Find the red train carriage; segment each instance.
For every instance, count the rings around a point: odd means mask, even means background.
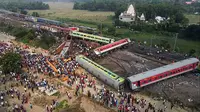
[[[140,88],[156,82],[172,77],[188,72],[193,70],[197,68],[199,61],[197,58],[191,58],[187,59],[174,63],[164,66],[142,73],[128,77],[127,80],[129,81],[130,87],[132,90]]]
[[[100,47],[95,49],[94,52],[98,55],[99,55],[106,52],[111,50],[122,46],[129,43],[130,42],[131,42],[129,38],[125,38],[127,39],[124,39],[111,43]]]

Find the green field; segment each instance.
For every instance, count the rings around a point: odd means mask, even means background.
[[[102,12],[95,11],[95,12],[84,10],[73,10],[73,3],[65,2],[47,2],[45,3],[49,4],[50,8],[49,10],[33,10],[29,11],[29,15],[30,14],[35,11],[39,13],[41,17],[49,18],[52,19],[56,19],[57,17],[62,18],[75,19],[83,21],[86,21],[100,23],[111,24],[112,22],[112,18],[110,17],[114,15],[114,12],[106,12],[100,11]]]
[[[103,12],[97,11],[91,12],[93,11],[79,10],[73,10],[73,3],[61,2],[46,2],[49,4],[50,8],[50,10],[33,10],[29,11],[29,15],[30,14],[35,11],[38,12],[39,12],[40,16],[43,17],[51,19],[55,19],[62,18],[73,24],[82,25],[92,27],[97,27],[97,23],[98,24],[102,23],[108,25],[112,25],[112,17],[114,14],[114,12]],[[132,32],[127,29],[116,29],[117,36],[112,38],[115,38],[116,40],[122,38],[129,38],[134,39],[140,41],[146,41],[148,45],[149,45],[151,37],[155,37],[156,39],[153,40],[153,44],[159,44],[160,40],[167,40],[170,44],[172,49],[174,45],[174,37],[169,37],[161,35],[154,34],[152,33],[142,33],[140,32],[136,33]],[[188,53],[191,49],[195,49],[196,51],[196,55],[200,55],[200,42],[183,40],[184,39],[177,39],[177,47],[180,53],[181,52]],[[190,15],[186,14],[185,16],[188,17],[191,24],[193,23],[197,23],[199,19],[200,16],[194,15]],[[110,37],[110,34],[109,36],[105,35],[105,36]]]
[[[185,17],[189,19],[189,23],[192,24],[200,23],[200,15],[189,14],[185,14]]]
[[[152,43],[153,45],[158,44],[156,45],[160,44],[160,41],[163,40],[168,41],[169,45],[170,43],[171,49],[173,49],[175,41],[175,36],[170,36],[172,37],[160,35],[151,33],[147,33],[137,32],[136,33],[129,31],[131,30],[123,29],[117,29],[117,31],[116,32],[121,36],[116,37],[116,39],[125,38],[129,37],[127,38],[135,39],[135,40],[143,42],[146,41],[147,45],[149,45],[150,47],[151,38],[154,38],[152,39]],[[177,39],[176,48],[179,52],[183,53],[187,53],[192,49],[194,49],[196,51],[195,55],[200,56],[200,42],[198,41],[190,41],[182,39]]]

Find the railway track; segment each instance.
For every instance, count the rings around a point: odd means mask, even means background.
[[[108,57],[111,61],[118,65],[125,73],[128,73],[124,66],[120,64],[115,60],[111,57]]]
[[[163,65],[166,65],[170,63],[165,61],[160,61],[152,57],[151,57],[137,53],[134,53],[134,54],[143,58],[145,58],[151,61],[153,61]]]
[[[148,65],[144,65],[144,68],[147,70],[141,70],[141,69],[134,66],[132,65],[135,65],[131,63],[131,61],[135,61],[137,64],[139,62],[136,62],[138,60],[129,60],[123,59],[113,56],[108,56],[110,57],[117,60],[118,64],[120,61],[120,60],[127,63],[130,67],[131,70],[138,69],[136,71],[138,72],[133,71],[125,72],[128,74],[132,73],[130,74],[134,75],[132,74],[137,74],[141,72],[148,71],[149,70],[147,66]],[[122,64],[121,66],[123,66],[125,68]],[[141,61],[141,63],[142,63],[142,62]]]

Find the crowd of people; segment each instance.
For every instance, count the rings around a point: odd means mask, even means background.
[[[21,92],[16,89],[12,84],[9,90],[5,89],[6,91],[3,93],[1,93],[1,101],[4,101],[0,104],[3,106],[7,104],[4,100],[4,98],[5,94],[12,97],[12,98],[16,97],[19,101],[20,99],[22,105],[13,104],[13,109],[16,110],[21,110],[24,112],[26,111],[23,106],[24,103],[28,103],[30,104],[30,108],[34,108],[33,107],[32,103],[28,101],[30,100],[31,94],[26,91],[31,90],[33,93],[35,89],[40,89],[38,88],[43,87],[46,89],[43,91],[49,90],[50,93],[58,87],[54,85],[49,83],[46,79],[38,79],[38,76],[33,74],[41,73],[44,74],[53,75],[55,76],[56,74],[54,70],[47,62],[47,60],[52,63],[52,64],[58,71],[57,75],[58,74],[62,75],[63,74],[68,76],[67,84],[71,87],[75,89],[75,95],[78,96],[83,93],[87,95],[94,100],[110,108],[114,108],[120,112],[140,112],[143,110],[146,112],[150,111],[150,110],[154,112],[156,111],[158,112],[162,112],[166,110],[166,104],[164,109],[157,109],[155,108],[155,104],[152,104],[148,102],[143,98],[137,98],[133,95],[129,93],[118,91],[118,93],[111,91],[103,86],[98,86],[97,88],[97,84],[95,78],[91,76],[87,73],[82,73],[78,75],[75,74],[75,70],[77,70],[78,66],[79,66],[77,62],[73,60],[73,59],[66,62],[61,58],[55,58],[53,59],[50,57],[45,56],[41,54],[33,54],[19,47],[13,47],[12,45],[10,46],[6,44],[0,44],[1,48],[1,53],[7,52],[5,51],[7,50],[11,50],[21,55],[23,60],[22,61],[22,66],[23,68],[27,68],[27,74],[22,74],[10,73],[11,79],[10,77],[9,81],[15,80],[13,81],[18,81],[17,85],[15,86],[19,86],[20,83],[24,88],[24,92]],[[52,105],[48,106],[47,104],[46,107],[46,111],[48,112],[52,112],[54,107],[58,103],[54,103],[57,101],[53,101]],[[66,92],[70,100],[73,96],[69,93],[71,92]],[[3,83],[5,84],[7,80],[3,79]]]
[[[102,87],[98,86],[98,88],[96,84],[95,78],[92,78],[85,74],[83,74],[76,77],[75,77],[74,81],[77,83],[73,83],[76,88],[75,93],[76,96],[80,95],[80,93],[86,94],[89,98],[91,98],[96,101],[110,108],[112,108],[118,110],[118,112],[144,112],[142,111],[148,112],[152,111],[153,112],[163,112],[166,110],[167,106],[163,104],[164,109],[161,107],[156,109],[154,104],[151,103],[146,101],[144,98],[140,98],[134,97],[134,95],[120,91],[118,91],[118,93],[115,92],[105,88],[104,85]]]
[[[58,85],[55,85],[50,83],[45,79],[39,79],[37,75],[32,75],[35,74],[37,72],[45,74],[49,74],[53,71],[52,70],[48,64],[46,63],[46,59],[50,58],[48,57],[46,57],[41,54],[32,54],[29,52],[18,47],[15,47],[11,45],[9,45],[5,43],[1,43],[0,45],[1,51],[0,53],[1,55],[6,53],[7,52],[12,51],[18,53],[22,56],[22,67],[27,68],[27,71],[23,73],[17,73],[11,72],[9,76],[11,77],[1,77],[1,82],[4,86],[4,91],[2,91],[0,92],[1,100],[1,106],[5,107],[6,106],[12,106],[13,108],[12,110],[17,112],[19,111],[26,112],[26,110],[23,105],[29,103],[32,110],[33,106],[31,102],[29,102],[31,95],[31,93],[27,91],[30,90],[33,94],[36,88],[37,90],[41,87],[43,87],[46,89],[43,91],[49,90],[49,92],[51,92],[57,88],[58,88]],[[7,98],[18,98],[16,99],[20,100],[21,104],[8,104],[8,101],[4,99]],[[47,112],[52,112],[54,106],[46,106]],[[22,93],[18,88],[20,86],[22,86],[24,88]],[[9,87],[8,84],[10,81],[11,85]],[[55,101],[54,100],[52,105],[55,105]],[[12,84],[15,83],[15,85]]]
[[[31,93],[26,90],[29,89],[33,92],[36,87],[35,80],[33,77],[28,77],[28,75],[20,74],[18,74],[11,72],[9,76],[0,78],[2,79],[1,82],[3,86],[4,84],[4,89],[2,90],[0,96],[1,94],[1,106],[8,106],[12,104],[8,104],[7,98],[13,98],[11,99],[17,98],[21,103],[21,105],[20,105],[13,103],[12,107],[14,112],[17,111],[17,112],[19,111],[26,112],[25,107],[24,109],[23,104],[31,103],[29,102],[30,96],[31,98]],[[24,87],[24,91],[22,93],[18,88],[19,86],[23,86]],[[9,82],[13,82],[9,85],[8,84]]]

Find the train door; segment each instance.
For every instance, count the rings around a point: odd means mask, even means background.
[[[137,82],[137,83],[140,88],[140,81]]]

